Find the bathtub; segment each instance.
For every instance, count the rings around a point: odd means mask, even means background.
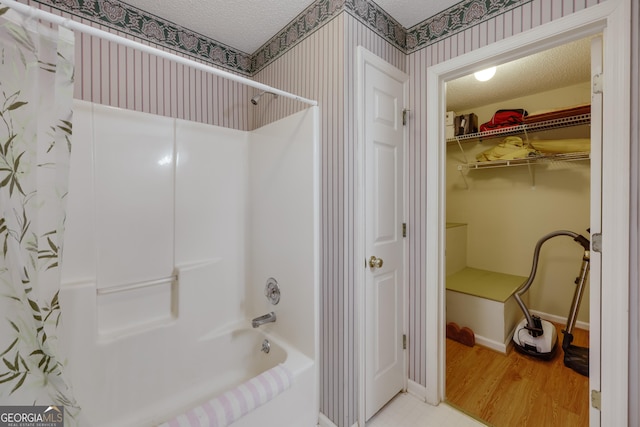
[[[285,342],[276,335],[265,332],[268,328],[260,329],[247,328],[247,320],[222,331],[211,332],[199,338],[196,350],[175,362],[175,370],[167,381],[173,384],[171,392],[165,393],[164,397],[141,407],[127,416],[113,420],[107,425],[121,427],[182,426],[202,426],[211,424],[189,423],[184,415],[190,412],[205,413],[201,408],[212,408],[207,404],[224,394],[276,367],[284,368],[290,379],[290,387],[278,393],[265,403],[228,425],[235,427],[300,427],[316,425],[318,412],[317,395],[315,390],[316,368],[312,359]],[[268,355],[260,350],[265,339],[271,344]]]

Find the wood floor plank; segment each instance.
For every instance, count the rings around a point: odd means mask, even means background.
[[[545,427],[549,426],[576,427],[589,426],[589,380],[564,365],[562,348],[559,347],[555,357],[549,361],[542,360],[521,354],[512,349],[505,355],[478,345],[471,348],[454,341],[447,339],[446,392],[447,401],[467,413],[496,427],[510,427],[514,426]],[[575,329],[574,334],[574,345],[588,347],[588,331]],[[560,346],[563,337],[560,327],[556,324]]]

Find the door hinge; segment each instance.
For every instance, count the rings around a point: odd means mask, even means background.
[[[403,109],[402,114],[402,122],[403,126],[407,124],[407,120],[409,109]]]
[[[407,338],[406,334],[403,334],[402,347],[405,351],[407,348]]]
[[[597,390],[591,390],[591,403],[592,407],[597,408],[595,409],[601,410],[601,391]]]
[[[592,250],[596,252],[601,253],[602,249],[602,234],[600,233],[593,233],[591,237],[592,246]]]
[[[402,236],[404,239],[407,235],[407,228],[406,223],[403,223],[402,226]]]
[[[592,93],[595,94],[599,94],[603,93],[603,77],[602,73],[597,74],[593,75],[592,82]]]

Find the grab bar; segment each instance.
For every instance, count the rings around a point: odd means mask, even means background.
[[[178,276],[179,275],[175,274],[167,277],[141,282],[137,282],[105,288],[98,288],[96,294],[103,295],[121,292],[144,288],[164,284],[171,281],[172,282],[178,280]]]

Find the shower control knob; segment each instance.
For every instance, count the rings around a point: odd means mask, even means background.
[[[379,258],[378,258],[375,256],[371,256],[369,260],[369,267],[373,269],[374,268],[381,268],[383,265],[383,259]]]
[[[265,295],[266,297],[272,305],[277,305],[280,300],[280,289],[278,283],[276,279],[271,277],[267,281],[265,288]]]

